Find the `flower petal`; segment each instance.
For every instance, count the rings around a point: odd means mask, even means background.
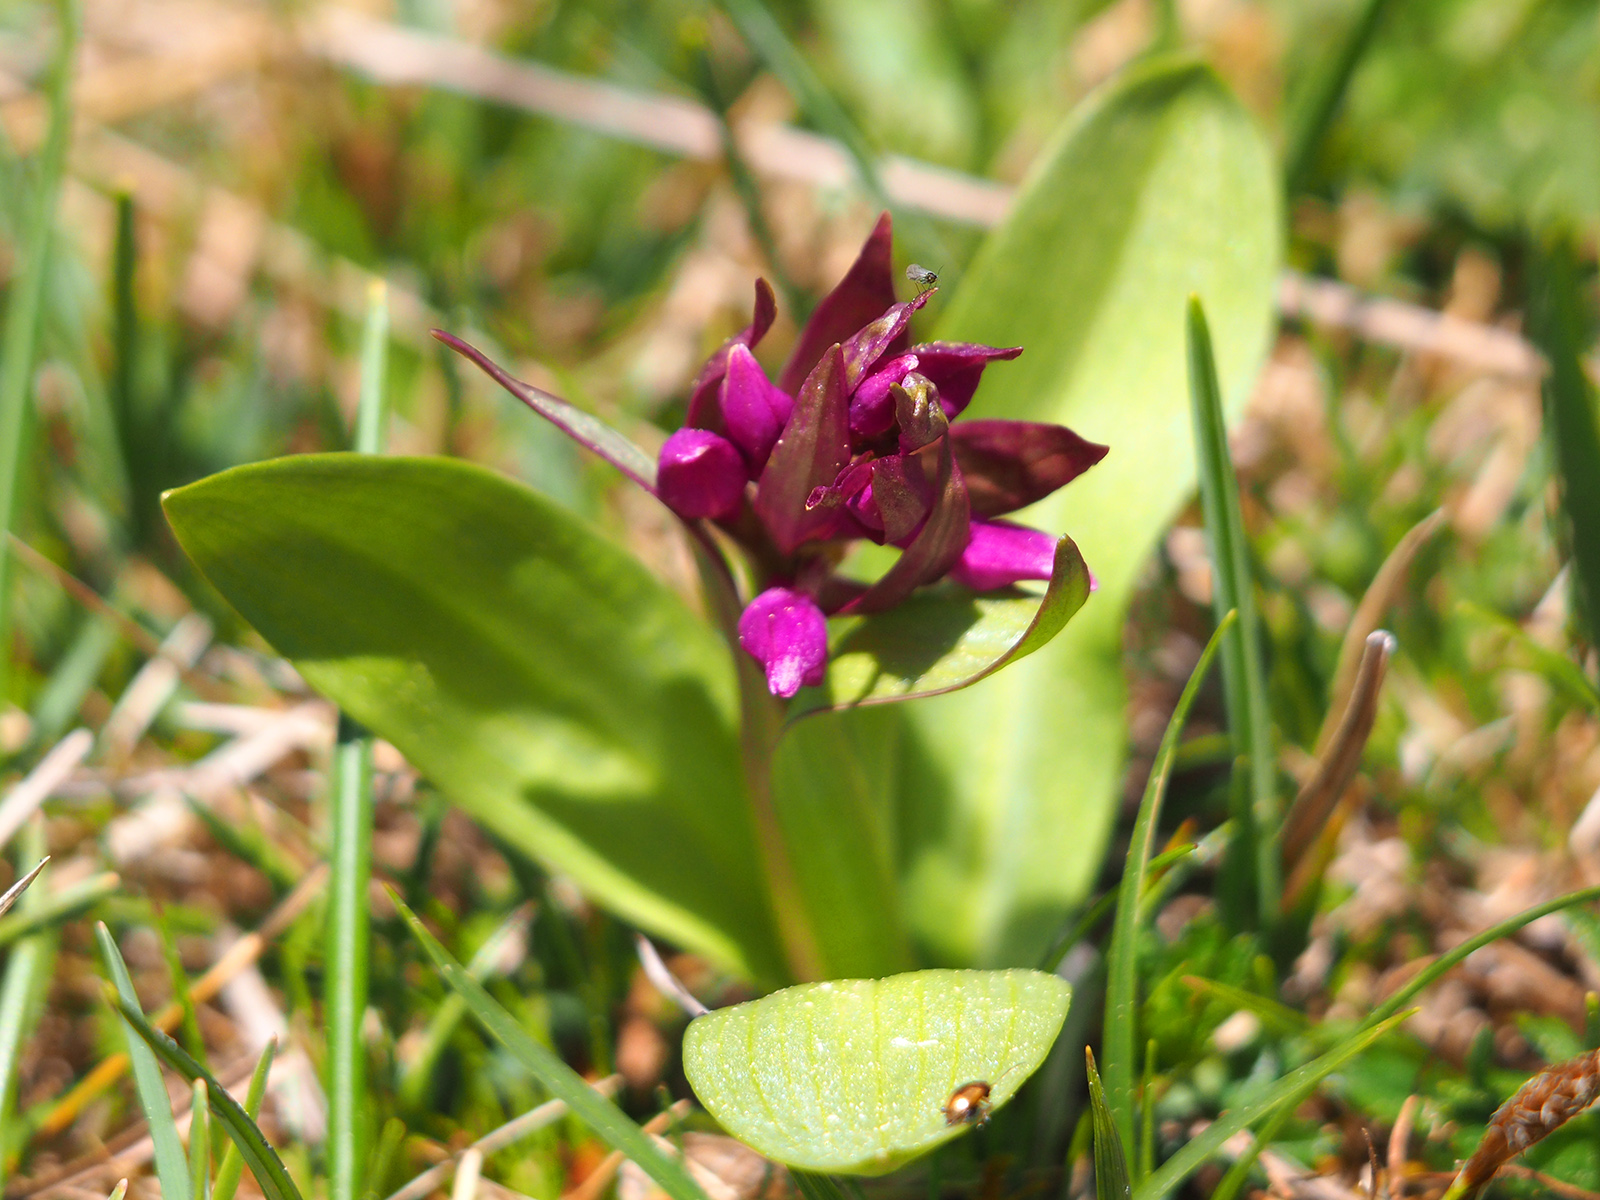
[[[692,387],[685,424],[700,428],[721,429],[721,421],[716,406],[721,383],[726,373],[728,356],[734,345],[752,348],[758,344],[775,320],[776,302],[773,290],[766,280],[758,278],[755,284],[755,296],[752,323],[724,343],[704,364]]]
[[[778,382],[783,391],[794,395],[829,347],[845,341],[896,302],[891,264],[891,219],[886,211],[879,219],[856,260],[839,284],[818,304],[797,341],[795,349]]]
[[[748,478],[743,460],[737,448],[726,439],[707,430],[685,427],[672,434],[663,445],[658,462],[658,494],[663,502],[681,517],[689,520],[728,517],[737,512]]]
[[[962,586],[978,592],[994,591],[1024,580],[1046,580],[1051,579],[1058,539],[1041,531],[1005,522],[972,520],[968,542],[957,563],[949,572],[949,578]]]
[[[924,466],[924,456],[896,454],[874,460],[871,465],[872,473],[871,502],[882,528],[884,542],[900,544],[920,527],[931,509],[934,493]]]
[[[1022,347],[999,348],[970,343],[950,342],[933,342],[912,346],[909,351],[919,357],[919,369],[938,386],[942,402],[948,415],[953,418],[966,408],[976,391],[984,368],[989,362],[1016,359],[1022,352]]]
[[[1067,428],[1055,424],[1002,420],[960,420],[950,426],[954,455],[965,477],[975,513],[986,517],[1000,515],[1026,506],[1046,496],[1099,462],[1108,452],[1109,447],[1088,441]]]
[[[565,433],[652,494],[657,494],[656,464],[645,450],[601,420],[542,389],[515,379],[482,351],[445,331],[434,328],[432,336],[471,361],[504,388]]]
[[[828,531],[836,525],[838,512],[825,506],[807,507],[814,490],[831,487],[850,460],[848,409],[839,348],[836,344],[825,354],[802,385],[788,421],[761,474],[754,509],[782,553],[789,554],[805,540],[828,536]]]
[[[747,463],[757,472],[764,466],[793,409],[793,399],[770,382],[749,349],[739,343],[729,347],[726,371],[720,390],[720,405],[727,436],[744,453]]]
[[[905,354],[893,358],[860,383],[850,400],[850,428],[853,435],[859,438],[873,438],[885,433],[893,426],[895,418],[895,404],[890,392],[890,386],[901,381],[908,372],[918,369],[919,360],[915,355]]]
[[[822,684],[827,661],[827,634],[825,617],[815,602],[806,593],[783,587],[772,587],[760,594],[746,607],[739,620],[738,626],[740,645],[764,667],[771,694],[785,698],[794,696],[801,687]]]
[[[932,291],[920,293],[910,301],[892,305],[874,320],[858,329],[842,344],[846,392],[853,392],[875,365],[899,343],[904,341],[911,316],[928,302],[932,295]]]
[[[919,586],[940,579],[959,559],[969,537],[970,508],[963,479],[954,462],[947,436],[922,453],[936,455],[934,501],[921,528],[893,566],[863,593],[839,610],[841,614],[880,612],[895,607]]]

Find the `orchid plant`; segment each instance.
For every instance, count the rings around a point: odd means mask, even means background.
[[[771,696],[787,700],[825,682],[829,653],[828,618],[889,613],[921,588],[947,579],[968,592],[988,594],[1082,570],[1073,541],[999,519],[1047,496],[1101,460],[1108,450],[1059,425],[1015,420],[961,420],[988,363],[1016,358],[1023,350],[956,342],[910,343],[909,323],[937,288],[922,287],[908,302],[896,300],[891,267],[891,219],[884,213],[847,274],[811,315],[775,384],[753,354],[777,316],[773,290],[763,278],[756,281],[753,319],[709,358],[693,383],[685,425],[665,440],[652,470],[641,467],[647,456],[615,431],[572,419],[565,405],[512,378],[474,347],[443,331],[434,333],[662,501],[684,522],[727,584],[745,572],[758,583],[729,634],[761,667]],[[844,571],[851,545],[862,540],[900,548],[900,557],[876,581],[862,581]],[[743,555],[737,571],[725,548]]]

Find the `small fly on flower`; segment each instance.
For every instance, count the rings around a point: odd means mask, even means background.
[[[922,266],[916,263],[912,263],[907,266],[905,273],[907,280],[917,287],[919,296],[931,290],[937,285],[939,274],[935,271]]]

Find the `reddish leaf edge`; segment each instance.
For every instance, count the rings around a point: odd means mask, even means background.
[[[1010,647],[977,672],[957,682],[942,687],[876,697],[869,696],[836,704],[827,702],[825,687],[803,689],[792,705],[786,724],[790,725],[811,715],[932,697],[963,690],[1034,653],[1058,635],[1086,603],[1093,587],[1092,576],[1073,538],[1063,535],[1056,544],[1052,575],[1028,626]],[[894,611],[862,618],[851,634],[873,621],[893,620]],[[974,599],[993,598],[1006,593],[971,593]],[[835,653],[844,648],[850,633],[831,649]]]
[[[510,393],[572,438],[652,494],[656,494],[657,463],[655,458],[613,427],[561,398],[515,378],[480,349],[444,330],[432,329],[432,336],[473,363]]]

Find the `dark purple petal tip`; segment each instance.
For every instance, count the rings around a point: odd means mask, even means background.
[[[760,594],[745,609],[739,620],[740,645],[763,665],[771,694],[785,699],[794,696],[802,686],[815,686],[822,683],[827,661],[827,640],[826,619],[815,601],[805,593],[784,587],[772,587]]]
[[[743,496],[747,477],[743,460],[737,448],[725,438],[704,429],[683,428],[670,436],[662,448],[658,464],[657,490],[661,500],[680,516],[690,520],[726,517],[735,513]]]
[[[1057,539],[1041,531],[1004,522],[972,520],[967,544],[954,568],[949,573],[949,578],[962,586],[977,592],[994,591],[1024,580],[1048,580],[1052,576]]]

